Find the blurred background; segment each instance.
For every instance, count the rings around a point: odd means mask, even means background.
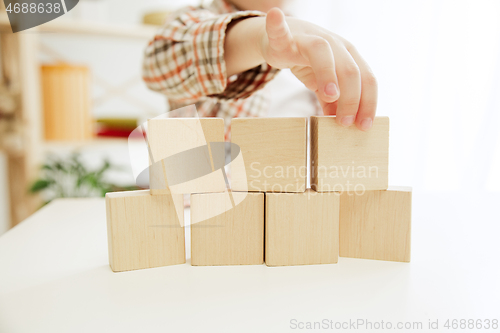
[[[66,15],[44,25],[38,31],[11,34],[4,8],[0,13],[0,235],[17,224],[52,198],[68,196],[99,196],[107,191],[133,188],[133,179],[129,164],[126,137],[136,124],[169,110],[165,97],[147,90],[141,79],[141,61],[144,48],[167,13],[186,5],[200,5],[197,0],[80,0],[78,6]],[[291,3],[290,13],[323,26],[350,40],[370,64],[379,81],[379,101],[378,114],[391,117],[390,148],[390,185],[412,186],[419,195],[435,192],[471,195],[498,192],[500,185],[500,1],[449,1],[297,0]],[[282,79],[294,80],[290,74],[283,73]],[[282,116],[287,114],[287,107],[283,105]],[[295,80],[297,89],[305,89]],[[273,87],[276,94],[280,94],[279,88]]]

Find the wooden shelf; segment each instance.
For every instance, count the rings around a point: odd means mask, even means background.
[[[7,165],[9,183],[10,211],[11,226],[15,225],[29,216],[39,208],[41,201],[39,197],[30,194],[25,190],[38,175],[39,166],[43,159],[43,154],[60,150],[67,151],[78,149],[109,147],[113,149],[118,148],[127,148],[127,138],[97,138],[85,141],[62,142],[54,141],[46,141],[43,136],[42,99],[40,85],[40,65],[38,57],[40,37],[41,33],[48,33],[69,34],[76,37],[81,36],[112,38],[122,38],[126,40],[146,41],[153,38],[158,27],[149,25],[126,25],[99,23],[71,20],[65,17],[60,17],[54,20],[22,32],[13,34],[7,14],[4,10],[0,15],[0,66],[10,70],[0,72],[0,80],[6,79],[19,89],[20,104],[15,113],[16,119],[22,122],[22,131],[19,131],[20,141],[19,148],[14,149],[8,154]]]
[[[71,20],[62,18],[58,18],[54,20],[33,28],[26,30],[26,32],[31,32],[36,31],[50,33],[64,33],[109,37],[149,39],[153,37],[158,28],[157,26],[147,25],[126,25],[90,22],[75,20]],[[0,13],[0,32],[11,32],[9,20],[6,13]]]

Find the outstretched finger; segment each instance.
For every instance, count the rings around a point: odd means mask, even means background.
[[[315,75],[317,83],[317,95],[324,103],[332,103],[339,99],[340,93],[336,72],[334,56],[329,42],[322,37],[309,35],[302,35],[294,37],[300,53],[308,60]]]
[[[357,64],[345,47],[336,45],[332,47],[336,58],[336,72],[338,77],[341,94],[338,103],[336,111],[337,121],[344,126],[349,126],[354,123],[359,107],[361,95],[361,81],[360,70]]]
[[[362,88],[359,108],[355,122],[358,128],[365,131],[369,130],[372,126],[375,117],[377,106],[377,98],[378,94],[377,81],[369,66],[366,62],[354,48],[347,49],[348,50],[358,65],[360,71]]]

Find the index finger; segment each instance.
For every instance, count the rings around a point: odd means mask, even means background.
[[[375,76],[366,61],[365,61],[354,47],[349,47],[348,50],[358,65],[361,77],[361,94],[358,113],[357,114],[355,122],[357,127],[362,130],[369,130],[372,126],[376,112],[378,95],[378,85]]]
[[[295,37],[295,40],[298,46],[300,53],[309,61],[316,78],[318,90],[317,93],[318,97],[325,103],[332,103],[339,99],[340,95],[340,91],[336,73],[334,56],[329,42],[324,38],[317,36],[300,35]]]

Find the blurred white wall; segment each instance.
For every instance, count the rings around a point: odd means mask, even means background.
[[[497,127],[500,122],[500,19],[500,2],[495,0],[468,1],[436,0],[403,1],[389,0],[380,1],[366,0],[312,0],[294,2],[295,11],[302,18],[312,21],[337,33],[351,41],[371,66],[379,81],[379,101],[378,114],[391,116],[390,165],[390,183],[394,185],[412,185],[416,190],[435,191],[500,191],[500,132]]]

